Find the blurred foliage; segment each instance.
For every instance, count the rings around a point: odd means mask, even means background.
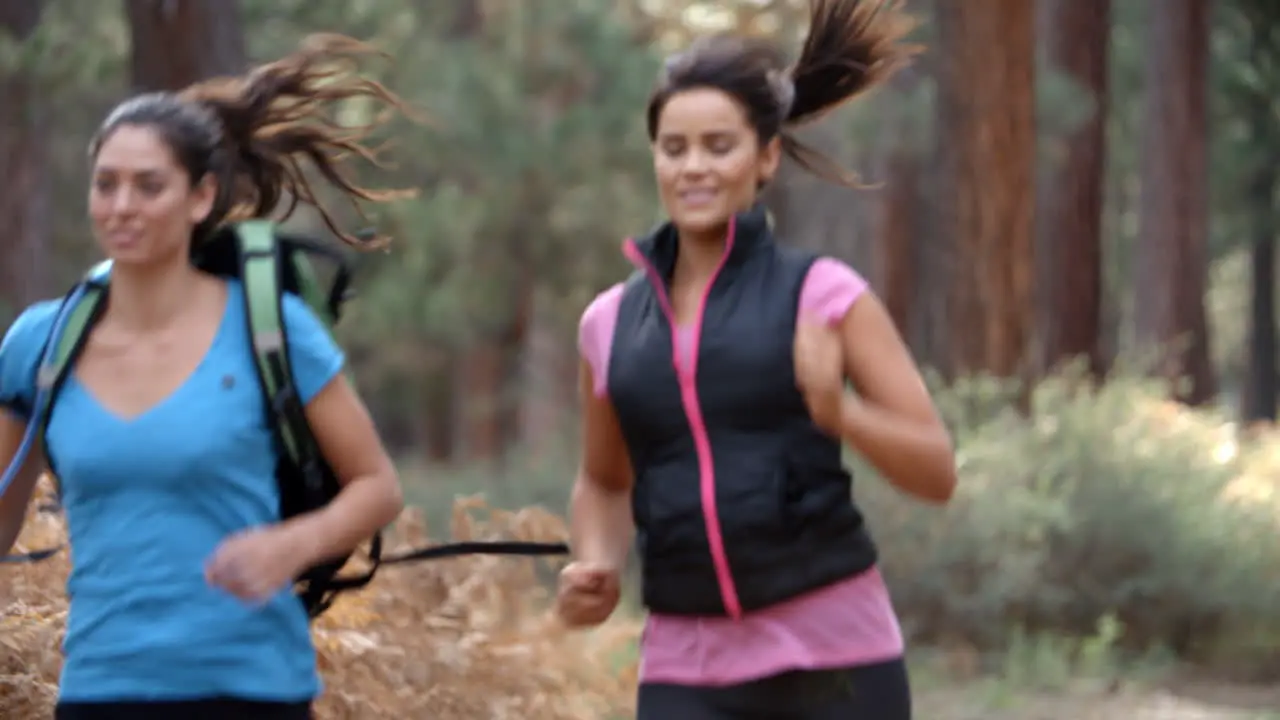
[[[804,0],[735,0],[728,2],[568,0],[556,3],[510,3],[499,0],[241,0],[249,52],[254,63],[279,58],[311,31],[337,31],[368,40],[389,55],[369,71],[433,119],[432,126],[398,122],[387,133],[395,171],[366,173],[367,182],[419,188],[420,198],[384,209],[373,220],[397,235],[391,253],[366,258],[360,298],[342,330],[357,359],[363,384],[401,393],[407,369],[418,371],[510,324],[533,293],[560,337],[571,339],[578,315],[595,293],[624,276],[628,268],[617,249],[621,238],[644,230],[659,217],[642,123],[643,107],[662,57],[695,34],[729,29],[776,37],[794,52],[804,29]],[[43,24],[25,44],[0,34],[0,69],[24,68],[44,85],[50,125],[56,210],[52,216],[58,290],[94,258],[83,214],[86,141],[105,111],[124,94],[130,37],[119,0],[87,4],[66,0],[48,0]],[[1211,251],[1216,263],[1247,244],[1258,214],[1244,192],[1259,167],[1274,165],[1280,140],[1244,121],[1246,110],[1262,98],[1275,111],[1280,88],[1280,52],[1271,46],[1276,9],[1261,0],[1215,3],[1212,31]],[[1117,1],[1111,31],[1105,230],[1106,304],[1119,349],[1128,350],[1132,244],[1136,236],[1143,58],[1147,5]],[[925,71],[909,89],[885,88],[831,117],[850,151],[838,153],[852,168],[865,172],[878,146],[891,141],[927,154],[933,152],[933,85]],[[1061,155],[1060,137],[1096,112],[1097,103],[1076,84],[1054,72],[1044,71],[1037,86],[1041,162],[1054,163]],[[1212,326],[1224,388],[1243,364],[1245,318],[1218,313]],[[1244,308],[1247,282],[1221,282],[1211,289],[1210,307]],[[917,38],[929,48],[934,31],[926,3],[911,6],[922,16]],[[889,117],[898,138],[878,130]],[[298,221],[319,229],[305,214]]]
[[[1280,482],[1276,481],[1280,435],[1244,436],[1216,410],[1191,411],[1162,399],[1165,387],[1124,374],[1092,392],[1079,374],[1067,373],[1038,385],[1029,422],[1001,409],[1001,397],[1015,390],[992,382],[967,381],[942,394],[941,407],[956,433],[963,487],[944,514],[909,507],[891,493],[870,491],[865,481],[861,493],[883,551],[896,602],[911,619],[912,633],[924,638],[963,637],[983,647],[1002,648],[1013,628],[1084,637],[1110,616],[1124,628],[1120,644],[1144,652],[1164,644],[1190,658],[1275,663],[1280,623],[1273,610],[1280,601],[1280,551],[1271,540],[1280,528]],[[986,420],[974,423],[974,406],[989,408]]]
[[[620,239],[657,219],[651,180],[630,170],[649,164],[641,112],[658,65],[644,38],[623,22],[613,2],[580,0],[560,3],[352,3],[342,2],[246,3],[254,55],[264,58],[277,55],[316,27],[334,27],[369,40],[394,59],[377,77],[429,117],[427,127],[402,123],[393,127],[395,171],[369,180],[420,189],[418,200],[399,204],[378,218],[397,237],[391,253],[371,260],[347,338],[356,345],[383,347],[389,337],[429,350],[370,354],[372,364],[420,366],[505,327],[524,300],[526,278],[535,268],[538,291],[556,299],[567,328],[594,293],[621,271]],[[474,23],[465,14],[477,10]]]

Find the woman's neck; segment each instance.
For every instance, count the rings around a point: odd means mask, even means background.
[[[712,275],[723,259],[727,241],[727,227],[709,231],[697,232],[680,231],[678,252],[672,280],[676,278],[693,281],[704,281]]]
[[[115,264],[111,272],[108,313],[115,324],[131,331],[144,332],[173,325],[191,306],[191,298],[205,282],[204,274],[197,270],[183,257],[180,261],[144,267]]]

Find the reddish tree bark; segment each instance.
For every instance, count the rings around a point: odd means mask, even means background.
[[[1135,254],[1135,333],[1139,344],[1161,348],[1159,373],[1170,378],[1188,377],[1190,385],[1178,393],[1180,399],[1191,404],[1206,403],[1216,394],[1203,298],[1207,282],[1208,168],[1207,108],[1208,0],[1162,0],[1150,3],[1146,67],[1139,240]]]
[[[48,136],[45,130],[43,92],[27,67],[18,67],[0,75],[0,171],[5,175],[4,190],[0,195],[0,275],[0,321],[50,292],[49,261],[51,179],[47,165]],[[43,0],[0,0],[0,32],[20,42],[28,40],[38,28],[44,8]]]
[[[1039,193],[1038,285],[1041,289],[1038,326],[1042,343],[1042,372],[1062,362],[1083,356],[1095,378],[1106,373],[1106,359],[1101,344],[1103,282],[1102,229],[1105,165],[1106,125],[1108,110],[1108,57],[1110,26],[1110,0],[1048,0],[1042,7],[1041,25],[1050,67],[1067,75],[1090,94],[1095,107],[1092,117],[1064,139],[1065,158],[1043,175]]]
[[[239,0],[127,0],[126,11],[132,36],[131,67],[132,82],[136,91],[178,90],[194,82],[217,76],[237,74],[245,70],[247,60],[240,11]]]
[[[1033,274],[1035,126],[1034,4],[1025,0],[986,0],[980,3],[937,3],[938,56],[947,60],[936,64],[938,79],[938,138],[940,146],[939,231],[953,234],[955,251],[949,275],[948,328],[951,374],[988,373],[1004,377],[1022,375],[1032,323],[1031,281]]]
[[[908,68],[894,76],[889,85],[893,94],[883,100],[887,105],[876,155],[877,174],[875,181],[881,184],[874,221],[872,276],[879,288],[879,293],[901,334],[911,342],[918,341],[917,303],[923,300],[918,263],[920,252],[921,215],[924,208],[920,194],[921,167],[920,148],[911,145],[912,138],[903,136],[902,128],[908,120],[904,115],[910,105],[907,98],[919,85],[920,70]]]

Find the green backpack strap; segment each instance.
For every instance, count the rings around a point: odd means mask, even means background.
[[[42,447],[50,418],[54,400],[71,371],[89,336],[89,331],[100,318],[106,306],[108,262],[103,262],[91,269],[82,281],[80,296],[68,310],[65,323],[59,335],[50,340],[54,343],[51,361],[39,369],[37,377],[37,395],[44,398],[33,411],[33,420],[38,420],[39,433],[38,438]],[[45,455],[52,471],[52,459]]]
[[[107,277],[110,266],[109,261],[95,265],[66,297],[64,306],[59,313],[60,323],[56,322],[49,339],[51,354],[36,370],[36,402],[30,421],[36,428],[35,446],[43,452],[49,472],[54,481],[55,497],[51,507],[43,508],[55,511],[61,507],[62,490],[53,458],[44,441],[57,395],[68,378],[93,326],[100,318],[106,306]],[[60,544],[52,548],[0,557],[0,562],[38,562],[56,555],[66,544]]]
[[[323,458],[306,419],[304,408],[295,384],[288,355],[287,332],[283,320],[282,299],[288,285],[296,288],[297,294],[327,321],[336,318],[336,312],[326,312],[326,298],[301,249],[287,249],[277,234],[274,222],[254,220],[238,223],[234,228],[240,265],[239,274],[244,289],[250,337],[270,424],[284,458],[276,473],[280,491],[282,519],[325,506],[341,491],[334,473]],[[330,607],[337,593],[362,587],[372,581],[381,557],[382,538],[379,533],[373,537],[367,554],[372,566],[360,576],[337,577],[350,555],[307,569],[296,581],[296,593],[313,619]]]
[[[295,385],[288,357],[281,302],[283,294],[279,246],[275,235],[274,224],[268,221],[254,220],[238,223],[236,228],[241,266],[240,274],[245,294],[249,331],[257,369],[265,399],[281,444],[281,448],[289,461],[301,469],[309,491],[320,493],[322,489],[319,474],[319,454],[311,435]]]
[[[302,463],[302,443],[298,435],[298,421],[278,399],[293,386],[293,375],[284,344],[284,320],[280,298],[283,292],[280,282],[279,256],[273,226],[261,220],[249,220],[236,226],[241,261],[241,281],[244,287],[244,307],[248,314],[248,329],[263,393],[278,422],[278,428],[284,451],[292,462]]]

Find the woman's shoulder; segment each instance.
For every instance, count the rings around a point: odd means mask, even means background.
[[[611,352],[611,344],[616,324],[619,306],[625,283],[619,282],[596,295],[583,312],[580,318],[578,336],[578,348],[580,356],[591,368],[595,381],[595,390],[598,396],[605,393],[605,377]]]
[[[838,322],[852,306],[869,288],[868,281],[849,264],[837,258],[829,256],[818,256],[809,267],[801,290],[800,309],[801,313],[816,313],[829,323]]]
[[[9,327],[0,343],[0,405],[16,411],[24,417],[34,401],[37,371],[43,350],[54,329],[55,321],[62,303],[57,299],[40,301],[27,307]]]
[[[597,294],[587,305],[580,317],[580,330],[597,325],[602,322],[611,322],[616,314],[625,284],[624,282],[618,282]]]
[[[37,301],[25,308],[13,322],[5,333],[3,340],[0,344],[0,357],[8,356],[33,354],[37,357],[53,331],[55,322],[62,304],[62,298]]]

